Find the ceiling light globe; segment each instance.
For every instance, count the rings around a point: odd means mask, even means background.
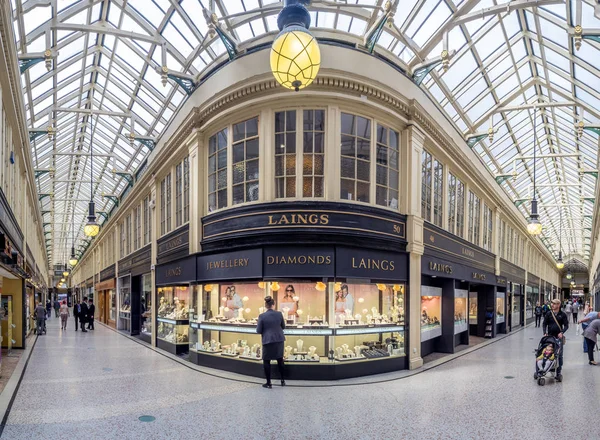
[[[98,235],[99,234],[99,230],[100,228],[98,224],[89,222],[91,223],[86,224],[84,228],[84,232],[87,237],[94,237]]]
[[[572,277],[572,275],[569,271],[566,276],[567,279],[571,279]]]
[[[272,73],[279,84],[286,88],[293,90],[298,91],[306,87],[312,83],[316,77],[319,71],[321,60],[320,48],[316,39],[309,31],[301,26],[296,26],[292,25],[285,28],[277,37],[272,45],[270,56],[270,64]]]
[[[66,277],[70,274],[69,273],[68,271],[64,271],[63,274],[64,277]]]
[[[556,266],[558,270],[563,269],[565,265],[564,266],[564,262],[560,261],[557,261]]]
[[[75,257],[73,255],[69,261],[69,264],[73,267],[78,264],[78,259]]]
[[[532,217],[529,222],[527,226],[527,230],[530,235],[532,235],[536,236],[541,234],[542,230],[542,226],[538,219]]]

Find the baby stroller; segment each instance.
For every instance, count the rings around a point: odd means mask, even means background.
[[[559,358],[562,347],[559,339],[552,336],[544,336],[540,341],[536,352],[536,370],[534,374],[534,379],[538,381],[538,385],[543,386],[545,385],[545,376],[553,377],[558,382],[562,382],[561,378],[557,378],[557,371],[559,364]],[[537,360],[538,356],[542,356],[545,349],[548,345],[552,345],[553,349],[554,359],[545,358],[541,360]],[[552,374],[552,376],[548,375]]]

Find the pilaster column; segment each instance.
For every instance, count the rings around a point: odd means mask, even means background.
[[[492,251],[495,256],[495,275],[501,275],[500,262],[501,248],[500,244],[501,228],[501,217],[502,211],[497,208],[493,212],[493,217],[492,240]]]
[[[408,349],[409,369],[415,369],[424,365],[421,356],[420,306],[421,302],[421,258],[424,252],[423,234],[424,222],[421,216],[421,159],[425,137],[423,132],[418,127],[411,125],[403,132],[402,141],[402,171],[403,181],[401,197],[401,210],[407,214],[407,249],[409,256],[408,316],[407,322],[409,334]]]
[[[158,215],[156,214],[159,210],[157,206],[159,202],[157,197],[156,180],[155,176],[153,175],[151,180],[148,185],[150,189],[150,199],[152,207],[149,214],[149,220],[152,226],[150,235],[151,251],[151,267],[154,276],[151,276],[151,293],[152,315],[152,319],[156,320],[157,302],[155,274],[155,267],[157,260],[157,244],[156,240],[159,235],[159,231],[160,223]],[[152,346],[156,346],[156,325],[152,325],[151,344]]]
[[[189,154],[188,160],[189,164],[189,254],[200,252],[201,228],[201,219],[204,212],[205,196],[203,191],[204,185],[200,184],[204,181],[204,160],[201,160],[204,156],[203,142],[200,130],[194,129],[192,135],[191,140],[188,146]]]

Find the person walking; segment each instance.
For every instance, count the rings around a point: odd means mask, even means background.
[[[79,318],[81,311],[81,307],[78,299],[75,299],[74,302],[73,311],[73,315],[75,319],[75,331],[77,331],[79,322]]]
[[[566,314],[560,310],[561,301],[555,298],[551,303],[551,309],[545,316],[543,324],[544,336],[550,335],[560,340],[561,346],[558,357],[559,365],[557,371],[556,380],[560,382],[562,379],[562,373],[564,345],[563,340],[564,333],[568,330],[569,324]]]
[[[570,323],[572,319],[572,311],[573,313],[572,307],[572,303],[573,302],[569,301],[565,304],[564,311]]]
[[[87,297],[84,297],[82,302],[81,303],[80,308],[80,312],[79,316],[80,322],[81,331],[83,332],[87,332],[85,326],[87,319],[89,311],[87,303]]]
[[[37,334],[38,335],[42,335],[44,329],[46,316],[46,311],[42,304],[42,302],[38,302],[37,306],[34,313],[34,316],[36,320]]]
[[[52,317],[51,316],[51,312],[52,306],[50,300],[48,300],[46,304],[46,313],[48,318]]]
[[[543,304],[542,308],[542,312],[544,317],[545,317],[547,313],[550,309],[549,304],[548,306],[548,301],[547,301]]]
[[[589,324],[583,333],[587,346],[588,359],[590,365],[597,365],[597,363],[594,359],[594,349],[597,342],[597,337],[600,330],[600,319],[595,319]]]
[[[256,332],[261,334],[263,352],[262,354],[264,370],[266,378],[266,383],[261,387],[270,389],[272,388],[271,377],[271,361],[276,359],[281,379],[281,386],[285,386],[283,353],[285,337],[283,331],[285,328],[285,321],[282,313],[273,309],[275,302],[270,295],[265,298],[265,306],[267,310],[263,313],[259,315]]]
[[[542,307],[541,307],[539,302],[537,302],[536,305],[534,312],[535,314],[535,327],[537,328],[541,326],[541,319],[543,315]]]
[[[94,322],[95,306],[93,303],[93,299],[90,298],[88,302],[88,330],[94,330]]]
[[[573,323],[577,323],[577,317],[580,306],[579,302],[576,300],[575,300],[572,305],[572,313]]]
[[[55,317],[59,318],[59,312],[61,304],[60,303],[58,300],[55,300],[53,306],[53,307],[55,311]]]
[[[578,324],[581,324],[582,328],[582,334],[586,335],[585,334],[585,331],[588,326],[590,323],[590,321],[597,320],[599,317],[599,312],[590,312],[583,317],[583,318],[578,321]],[[584,336],[583,343],[583,352],[586,353],[588,352],[588,347],[586,338]]]
[[[61,328],[62,330],[66,330],[68,321],[68,317],[70,316],[69,309],[67,305],[65,300],[64,299],[60,307]]]

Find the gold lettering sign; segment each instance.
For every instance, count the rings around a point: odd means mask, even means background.
[[[293,264],[304,265],[308,264],[321,265],[329,265],[332,263],[331,256],[327,255],[301,255],[297,256],[267,256],[267,265],[284,265]]]
[[[429,264],[429,268],[431,271],[442,272],[448,274],[452,274],[453,270],[452,266],[450,265],[439,263],[434,262],[430,262]]]
[[[375,270],[390,271],[395,271],[395,262],[392,260],[383,259],[381,260],[377,259],[365,258],[358,258],[352,257],[352,268],[359,269]]]
[[[177,268],[167,269],[166,273],[166,277],[180,276],[182,274],[182,270],[181,267],[175,267]]]
[[[274,215],[268,215],[268,225],[278,226],[283,225],[285,226],[290,225],[327,225],[329,222],[329,214],[304,213],[288,213],[290,214]]]
[[[502,278],[497,278],[497,284],[505,285],[506,284],[506,280]]]
[[[167,242],[165,245],[166,250],[170,250],[177,247],[183,245],[182,236],[179,236]]]
[[[486,279],[486,275],[484,274],[473,272],[472,274],[472,278],[476,280],[485,281]]]
[[[249,265],[249,258],[240,258],[236,259],[220,260],[206,262],[206,266],[207,270],[224,269],[228,268],[245,267]]]
[[[469,257],[474,258],[475,258],[475,253],[473,250],[466,248],[463,247],[462,250],[462,254]]]

